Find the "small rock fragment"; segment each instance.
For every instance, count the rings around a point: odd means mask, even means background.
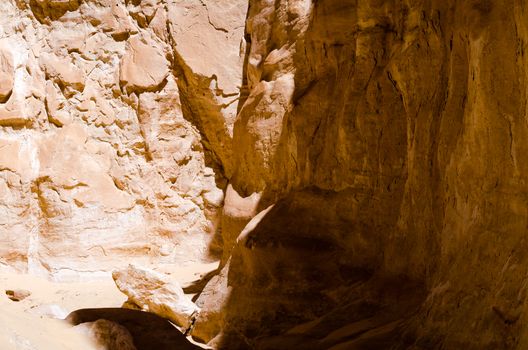
[[[16,289],[12,290],[6,290],[5,292],[9,299],[17,302],[23,300],[31,295],[31,292],[28,291],[23,289]]]

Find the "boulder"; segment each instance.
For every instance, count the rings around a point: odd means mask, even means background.
[[[201,310],[190,299],[186,297],[180,285],[166,275],[130,264],[127,268],[113,272],[112,276],[119,290],[129,297],[129,302],[138,305],[142,310],[147,311],[168,319],[184,329],[188,329],[192,324],[196,315]]]
[[[197,316],[192,330],[190,333],[193,338],[205,343],[208,343],[220,333],[224,324],[224,319],[226,315],[225,309],[229,300],[229,296],[232,291],[228,284],[227,276],[230,266],[228,261],[219,274],[211,278],[201,293],[196,302],[200,307],[201,311]]]
[[[94,341],[95,349],[98,350],[136,350],[131,334],[126,328],[114,322],[103,319],[98,319],[100,320],[80,324],[74,327],[76,330],[89,336]]]

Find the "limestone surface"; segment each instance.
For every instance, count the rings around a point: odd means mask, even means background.
[[[220,257],[220,217],[231,155],[232,131],[243,73],[245,20],[247,9],[246,1],[230,1],[228,6],[220,6],[211,1],[39,0],[7,0],[0,2],[0,263],[58,280],[98,278],[134,260],[144,264],[187,263],[212,261]]]

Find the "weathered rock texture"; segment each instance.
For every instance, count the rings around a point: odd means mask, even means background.
[[[241,234],[220,280],[213,280],[198,301],[206,317],[195,327],[197,337],[207,340],[219,334],[212,342],[221,348],[298,349],[412,348],[417,349],[522,349],[527,346],[526,309],[527,241],[525,237],[528,218],[526,153],[528,126],[526,119],[528,12],[523,1],[443,1],[251,0],[246,28],[249,47],[244,71],[249,95],[240,107],[234,130],[234,170],[230,182],[240,195],[262,192],[258,210],[268,209],[257,216]],[[223,307],[209,301],[216,288],[224,286]]]
[[[127,264],[132,259],[150,263],[181,263],[210,259],[219,254],[220,216],[227,174],[230,170],[232,131],[243,73],[244,49],[244,26],[248,4],[244,1],[230,1],[230,6],[220,6],[213,1],[35,0],[10,0],[0,2],[0,263],[61,279],[94,276]]]
[[[234,349],[401,349],[525,349],[528,345],[526,301],[528,202],[527,121],[527,74],[528,7],[523,1],[459,0],[275,0],[224,1],[12,0],[0,3],[0,231],[1,262],[36,271],[44,270],[59,277],[80,271],[100,271],[133,257],[154,262],[200,259],[223,243],[221,272],[210,281],[196,301],[201,309],[192,335],[219,348]]]
[[[184,294],[184,292],[178,283],[170,277],[154,271],[138,267],[130,264],[126,269],[113,271],[112,276],[119,290],[128,296],[127,303],[145,311],[150,312],[167,319],[186,330],[190,327],[193,321],[193,317],[199,312],[199,308],[189,299]]]

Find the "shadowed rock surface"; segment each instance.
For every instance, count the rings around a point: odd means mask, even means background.
[[[272,2],[251,0],[246,28],[249,47],[245,70],[249,95],[240,109],[234,129],[235,169],[229,182],[242,197],[260,191],[259,213],[237,239],[229,264],[217,280],[212,280],[199,304],[203,315],[215,314],[214,323],[205,319],[196,325],[197,336],[209,338],[222,349],[280,347],[269,339],[292,340],[291,347],[351,349],[370,348],[415,349],[525,349],[527,342],[526,313],[526,227],[528,220],[526,142],[526,75],[527,7],[523,1],[355,1],[339,0],[319,1],[281,0]],[[223,307],[218,307],[219,288],[224,287]],[[348,305],[355,302],[364,305],[364,314]],[[216,303],[208,303],[211,294],[217,296]],[[398,305],[399,311],[384,307]]]
[[[182,350],[201,349],[200,347],[189,342],[182,333],[167,320],[156,315],[142,311],[118,308],[105,308],[101,309],[83,309],[74,311],[67,316],[66,321],[73,325],[77,325],[88,322],[94,322],[100,319],[107,320],[119,324],[128,330],[133,339],[134,345],[137,350],[148,350],[152,349],[167,350]]]

